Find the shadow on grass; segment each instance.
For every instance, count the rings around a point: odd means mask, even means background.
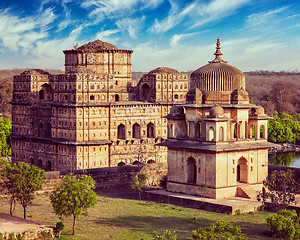
[[[259,224],[253,223],[249,224],[249,222],[235,222],[234,224],[240,226],[243,234],[244,234],[247,236],[252,236],[254,232],[256,236],[257,235],[258,236],[250,239],[274,239],[268,234],[267,229],[267,225],[265,224]]]
[[[180,239],[192,239],[192,231],[200,227],[204,227],[209,225],[213,222],[204,218],[198,218],[197,220],[184,218],[179,216],[177,217],[165,217],[143,216],[125,216],[127,217],[111,218],[107,219],[103,218],[99,218],[93,222],[107,226],[119,228],[129,229],[131,231],[139,231],[144,232],[148,234],[154,234],[154,232],[163,233],[165,230],[176,231]]]

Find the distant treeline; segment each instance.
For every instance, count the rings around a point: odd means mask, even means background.
[[[276,72],[272,71],[258,70],[260,71],[247,72],[245,73],[246,79],[246,90],[249,94],[252,103],[261,105],[265,108],[265,112],[269,115],[272,115],[275,111],[279,112],[285,112],[289,114],[294,115],[300,112],[300,72],[296,71],[284,71]],[[11,107],[9,103],[12,98],[12,82],[13,76],[21,73],[27,69],[14,68],[16,69],[6,69],[0,70],[0,116],[2,115],[6,118],[10,118],[11,114]],[[132,75],[133,82],[137,83],[146,72],[133,72]],[[63,70],[48,69],[44,69],[52,74],[62,74]],[[187,72],[183,72],[191,76],[192,70]]]

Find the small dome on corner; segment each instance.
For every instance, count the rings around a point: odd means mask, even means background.
[[[223,117],[224,115],[224,109],[218,105],[215,105],[215,106],[211,108],[209,113],[209,117],[218,118]]]

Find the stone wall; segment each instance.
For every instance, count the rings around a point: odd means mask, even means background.
[[[158,187],[160,181],[167,173],[167,163],[153,163],[151,164],[135,166],[123,166],[102,168],[79,170],[73,171],[74,174],[86,174],[91,176],[95,180],[97,189],[106,189],[111,187],[128,185],[132,184],[134,176],[140,171],[144,173],[147,177],[147,182],[145,186]],[[56,171],[52,172],[45,172],[48,179],[48,183],[44,187],[45,190],[50,190],[54,188],[57,183],[62,179],[64,175],[70,173],[70,171]]]

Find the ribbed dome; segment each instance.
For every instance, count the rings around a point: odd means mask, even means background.
[[[203,91],[229,91],[231,92],[236,89],[241,89],[239,88],[245,89],[245,76],[243,72],[236,68],[228,64],[227,65],[227,61],[222,60],[221,56],[222,54],[220,50],[220,41],[218,37],[217,44],[217,49],[214,55],[216,56],[214,60],[209,62],[210,63],[194,71],[191,75],[191,89],[196,87]]]

